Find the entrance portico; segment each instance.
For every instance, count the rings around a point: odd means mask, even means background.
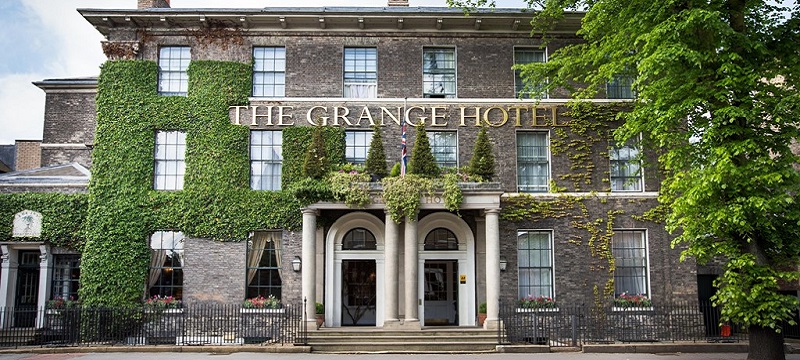
[[[493,189],[463,190],[464,199],[460,212],[469,214],[469,221],[444,209],[441,198],[423,198],[420,215],[413,219],[404,218],[401,223],[395,223],[385,211],[383,203],[373,203],[362,209],[352,209],[341,203],[316,203],[303,211],[303,296],[308,299],[307,320],[314,321],[314,302],[325,302],[325,327],[364,325],[393,329],[419,329],[425,326],[445,325],[476,326],[477,303],[487,302],[489,313],[484,328],[497,328],[499,321],[499,207],[501,191]],[[448,248],[425,246],[434,232],[451,234],[455,244]],[[335,216],[334,222],[325,231],[315,231],[318,216]],[[477,279],[477,269],[486,267],[486,279]],[[322,279],[316,278],[316,267],[323,268]],[[318,239],[323,246],[317,250]],[[486,257],[480,256],[484,248]]]

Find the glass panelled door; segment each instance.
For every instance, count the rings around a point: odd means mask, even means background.
[[[424,308],[424,326],[458,326],[458,281],[457,277],[458,269],[458,260],[426,260],[424,267]]]
[[[39,284],[39,269],[40,255],[39,251],[19,251],[19,264],[17,278],[14,314],[14,327],[34,327],[37,313],[38,290]]]
[[[375,260],[342,260],[342,317],[341,324],[345,326],[376,326],[376,299],[377,295],[376,286],[376,264]]]

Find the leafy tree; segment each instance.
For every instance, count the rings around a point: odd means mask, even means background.
[[[373,134],[366,162],[366,171],[370,174],[381,178],[387,176],[388,172],[386,164],[386,156],[383,145],[381,130],[379,126],[375,126],[373,129]]]
[[[432,178],[439,175],[440,171],[433,155],[427,135],[424,124],[421,124],[416,127],[417,131],[410,161],[408,167],[409,172],[424,177]]]
[[[328,173],[328,162],[325,142],[322,133],[321,127],[317,127],[313,132],[311,146],[306,150],[303,166],[303,171],[306,176],[313,179],[321,179]]]
[[[482,127],[477,137],[473,155],[469,164],[469,171],[471,175],[479,176],[484,179],[490,182],[495,173],[495,159],[493,153],[493,148],[488,137],[486,127]]]
[[[798,306],[796,297],[778,294],[779,284],[798,280],[797,263],[800,252],[800,207],[797,196],[800,176],[793,166],[799,159],[789,146],[798,139],[800,64],[800,4],[781,5],[765,0],[728,0],[712,1],[676,0],[655,4],[649,0],[527,0],[529,6],[542,10],[532,15],[539,31],[545,32],[570,10],[587,9],[579,33],[585,41],[563,47],[552,53],[547,64],[519,66],[527,81],[535,84],[537,79],[550,79],[542,91],[562,87],[572,90],[575,98],[592,98],[620,73],[629,77],[637,94],[628,111],[619,115],[626,122],[615,134],[620,142],[643,132],[653,145],[662,148],[661,162],[667,173],[661,188],[660,201],[668,207],[667,228],[677,234],[673,245],[686,244],[683,257],[693,256],[701,263],[720,257],[728,259],[714,301],[722,306],[723,319],[748,325],[751,348],[748,359],[784,359],[781,326]],[[493,0],[448,0],[449,4],[468,8],[493,4]]]

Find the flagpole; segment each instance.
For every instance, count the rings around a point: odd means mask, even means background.
[[[407,149],[406,126],[406,118],[407,100],[407,96],[404,100],[404,104],[403,113],[401,117],[401,173],[401,177],[405,177],[407,169]]]

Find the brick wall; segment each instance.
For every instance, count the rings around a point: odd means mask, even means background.
[[[246,248],[246,242],[222,242],[213,240],[196,238],[187,238],[184,244],[184,301],[191,303],[239,304],[244,300],[245,290]]]
[[[85,92],[48,92],[46,96],[45,119],[43,133],[42,166],[49,166],[77,162],[86,167],[91,168],[91,150],[84,145],[92,145],[94,140],[94,133],[96,125],[96,113],[95,92]]]
[[[170,6],[170,0],[138,0],[137,3],[137,9],[158,8],[169,8]]]
[[[16,150],[15,169],[17,171],[22,171],[41,167],[41,141],[35,140],[17,140],[15,143]]]

